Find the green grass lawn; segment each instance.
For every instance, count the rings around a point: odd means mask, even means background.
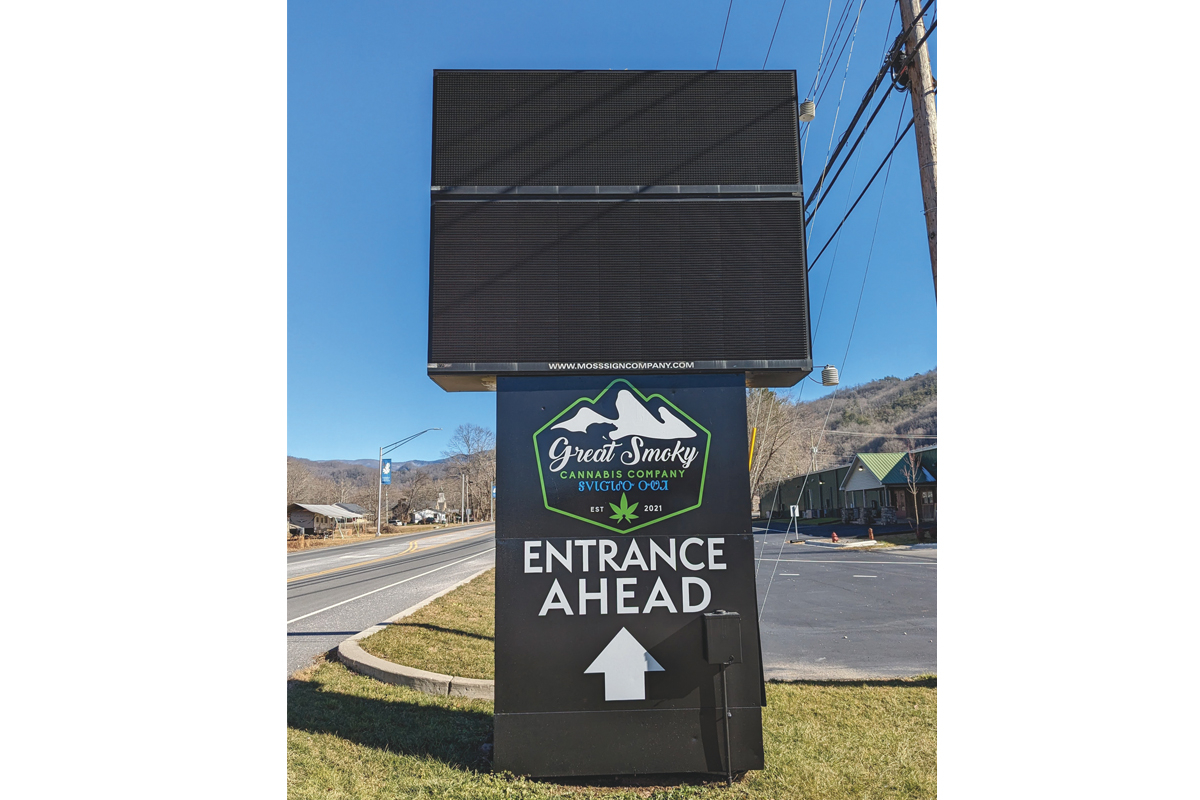
[[[391,662],[435,672],[469,678],[494,679],[494,616],[495,570],[489,571],[409,616],[360,641],[359,645],[367,652]]]
[[[296,674],[288,681],[288,797],[293,798],[392,798],[396,797],[481,798],[763,798],[932,798],[936,796],[936,678],[857,682],[769,682],[763,716],[766,769],[747,773],[730,788],[715,775],[558,782],[493,773],[481,747],[491,736],[493,704],[488,701],[430,696],[353,673],[337,662],[322,662]],[[492,677],[494,573],[489,572],[371,639],[387,634],[388,652],[403,654],[402,663],[451,674]]]
[[[404,797],[475,798],[658,798],[820,798],[830,800],[857,798],[932,798],[936,796],[936,679],[845,683],[825,682],[769,682],[763,720],[766,769],[747,773],[731,787],[715,777],[689,776],[658,786],[655,779],[555,782],[492,773],[480,749],[492,730],[492,702],[431,696],[355,674],[339,664],[326,662],[296,674],[288,684],[288,798],[364,799]]]
[[[897,545],[906,545],[915,544],[919,541],[915,532],[899,532],[901,533],[883,534],[876,534],[876,539],[882,543]],[[926,535],[924,541],[928,542],[932,539]]]

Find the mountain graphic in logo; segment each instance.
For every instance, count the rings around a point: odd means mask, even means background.
[[[613,442],[631,436],[661,440],[694,438],[698,434],[670,412],[665,405],[657,409],[661,419],[655,418],[651,411],[626,388],[618,392],[616,403],[617,419],[610,419],[587,407],[581,408],[574,416],[552,427],[585,434],[591,426],[597,424],[610,424],[616,427],[606,436]]]
[[[625,535],[702,507],[711,433],[704,425],[667,396],[676,392],[646,394],[627,379],[618,377],[593,396],[578,397],[534,432],[532,438],[545,509],[577,521]]]

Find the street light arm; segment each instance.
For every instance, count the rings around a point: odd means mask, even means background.
[[[382,454],[385,455],[411,441],[427,432],[435,430],[443,430],[439,427],[424,430],[418,433],[412,435],[390,445],[384,446],[382,449]]]

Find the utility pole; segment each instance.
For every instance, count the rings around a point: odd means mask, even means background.
[[[922,45],[907,70],[908,85],[911,97],[922,194],[936,301],[937,285],[937,150],[935,85],[926,43]],[[925,34],[924,21],[916,18],[920,8],[919,0],[899,0],[903,27],[912,29],[905,43],[905,55],[911,54]]]

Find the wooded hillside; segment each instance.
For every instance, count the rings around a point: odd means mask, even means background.
[[[936,444],[936,439],[920,437],[937,434],[937,369],[905,379],[890,376],[863,384],[839,389],[830,396],[811,401],[794,402],[793,396],[799,395],[799,385],[789,394],[767,389],[749,390],[748,395],[748,441],[754,426],[758,427],[751,473],[752,494],[758,494],[763,485],[804,473],[812,468],[821,469],[849,462],[855,452],[901,452],[910,448]],[[889,438],[870,434],[886,434],[910,438]],[[819,447],[814,462],[813,446]]]
[[[937,434],[937,374],[934,370],[905,379],[890,376],[860,385],[841,388],[830,397],[798,402],[799,386],[783,391],[760,389],[747,391],[747,442],[757,426],[751,477],[751,494],[760,494],[762,486],[809,471],[847,463],[856,452],[899,452],[936,443],[936,439],[921,437]],[[408,511],[435,507],[439,491],[445,494],[448,510],[457,510],[460,504],[460,473],[469,475],[470,495],[468,506],[475,510],[475,520],[484,518],[489,507],[491,482],[495,474],[495,437],[491,430],[473,425],[459,426],[448,444],[444,459],[434,462],[394,462],[392,484],[386,488],[390,516],[404,516]],[[313,461],[288,456],[288,503],[355,503],[368,510],[368,517],[375,518],[378,463],[367,458],[355,461]],[[908,438],[890,438],[871,434],[886,434]],[[812,447],[818,447],[814,461]]]
[[[468,507],[474,509],[474,520],[485,519],[489,509],[491,481],[494,477],[495,453],[494,433],[486,428],[469,424],[459,426],[449,440],[443,459],[431,462],[423,461],[392,462],[392,484],[384,487],[384,503],[386,518],[397,517],[404,518],[410,510],[435,509],[438,493],[444,493],[448,511],[458,510],[461,500],[461,473],[468,476],[469,490]],[[378,461],[372,459],[315,461],[287,456],[287,502],[324,504],[355,503],[366,509],[368,518],[374,520],[378,501]]]

